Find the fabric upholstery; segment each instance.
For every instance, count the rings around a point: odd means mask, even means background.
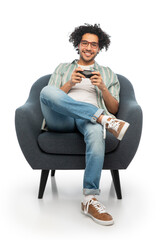
[[[83,139],[83,135],[82,134],[78,132],[72,133],[67,133],[47,132],[43,132],[45,133],[41,133],[38,137],[38,143],[40,147],[43,151],[47,153],[58,154],[69,154],[84,155],[85,153],[85,143]],[[114,150],[117,146],[119,142],[111,133],[107,132],[106,143],[106,148],[105,153],[110,152]]]
[[[84,153],[84,143],[80,135],[75,134],[73,138],[74,144],[79,144],[72,152],[71,146],[66,149],[66,146],[58,133],[56,138],[54,134],[41,133],[41,126],[43,118],[40,106],[39,96],[43,87],[47,85],[51,75],[47,75],[37,80],[33,85],[30,92],[29,97],[24,105],[16,109],[15,120],[16,131],[18,140],[23,153],[30,166],[34,169],[85,169],[85,157],[80,152]],[[142,111],[136,100],[133,87],[129,80],[121,75],[117,75],[119,80],[121,89],[120,92],[120,104],[117,118],[124,120],[130,123],[130,126],[126,134],[121,142],[116,141],[112,138],[108,138],[108,144],[106,141],[106,152],[104,164],[104,169],[110,169],[114,170],[127,168],[136,153],[140,140],[142,128]],[[46,150],[45,141],[50,141],[50,148]],[[66,135],[65,136],[66,141],[71,141],[70,137]],[[82,145],[82,150],[76,150],[81,148]],[[61,152],[59,150],[62,145]],[[114,150],[110,147],[115,147]],[[57,142],[54,140],[57,138]],[[73,151],[77,151],[77,154]]]

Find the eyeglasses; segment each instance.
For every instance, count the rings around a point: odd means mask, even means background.
[[[96,49],[97,48],[99,44],[96,42],[91,42],[84,40],[82,40],[81,43],[82,47],[88,47],[89,43],[90,44],[92,48]]]

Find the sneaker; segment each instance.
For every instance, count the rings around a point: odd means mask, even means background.
[[[129,123],[122,120],[121,120],[114,118],[108,118],[105,124],[104,125],[104,138],[106,137],[106,133],[105,128],[107,128],[107,130],[113,134],[118,140],[122,140],[122,139],[126,132],[130,124]]]
[[[81,205],[81,209],[82,213],[90,217],[97,223],[103,225],[112,225],[114,222],[112,216],[107,213],[106,210],[105,206],[98,201],[97,200],[96,198],[92,198],[90,201],[89,200],[85,206],[82,201]]]

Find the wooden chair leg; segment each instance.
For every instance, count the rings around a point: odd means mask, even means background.
[[[42,170],[41,173],[40,183],[39,187],[39,191],[38,198],[41,199],[43,198],[44,191],[46,186],[47,181],[49,172],[49,170]]]
[[[118,170],[110,170],[111,172],[112,177],[116,193],[118,199],[122,199],[121,187],[120,183],[119,172]]]

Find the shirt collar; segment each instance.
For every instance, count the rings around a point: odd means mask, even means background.
[[[90,70],[98,71],[99,70],[99,66],[97,62],[95,60],[93,68]],[[78,59],[76,59],[71,63],[77,66],[75,67],[78,67]]]

